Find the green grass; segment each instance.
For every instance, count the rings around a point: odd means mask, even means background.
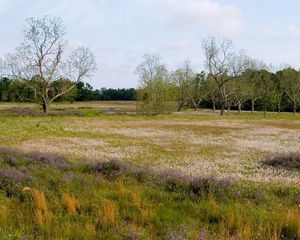
[[[243,113],[239,115],[232,112],[223,117],[209,111],[188,111],[161,116],[128,115],[122,113],[135,109],[135,102],[94,102],[92,103],[60,103],[52,106],[50,112],[55,114],[73,110],[81,112],[84,116],[26,116],[26,111],[21,115],[10,116],[13,107],[41,110],[30,104],[0,104],[0,147],[7,147],[13,150],[12,161],[16,158],[16,164],[12,164],[5,153],[0,154],[0,239],[137,239],[164,239],[199,239],[201,234],[208,239],[299,239],[300,233],[300,218],[299,205],[300,201],[299,172],[286,170],[278,171],[270,167],[262,167],[259,162],[264,155],[273,155],[282,151],[294,151],[300,143],[300,115],[268,113],[265,120],[262,113]],[[159,181],[163,179],[152,178],[150,173],[139,175],[126,172],[114,177],[93,172],[86,172],[79,162],[100,162],[114,159],[126,163],[135,163],[144,173],[147,166],[159,171],[172,168],[182,171],[185,176],[214,176],[218,179],[230,178],[233,184],[228,188],[222,188],[220,192],[209,191],[199,195],[192,194],[188,185],[181,186],[179,181],[166,184]],[[56,166],[39,163],[39,161],[28,162],[25,157],[32,152],[41,152],[47,156],[58,155],[69,163],[67,170]],[[21,181],[5,176],[9,173],[31,177]],[[113,114],[100,111],[112,108],[119,111]]]
[[[217,187],[209,188],[199,185],[202,194],[192,193],[190,186],[178,183],[164,182],[147,172],[139,176],[130,171],[126,171],[111,175],[111,171],[100,173],[94,172],[93,167],[88,171],[84,164],[69,163],[67,167],[60,167],[59,161],[65,161],[62,157],[54,162],[39,162],[39,155],[29,155],[11,150],[1,150],[0,159],[2,175],[0,181],[1,185],[0,200],[0,239],[133,239],[134,234],[140,239],[168,239],[172,236],[176,239],[199,239],[201,233],[205,235],[207,239],[228,239],[228,237],[239,237],[243,239],[274,239],[284,233],[286,227],[296,225],[296,229],[288,229],[289,233],[298,235],[300,230],[300,215],[296,200],[300,193],[300,189],[293,187],[272,187],[247,185],[236,183],[226,186],[214,180]],[[54,160],[51,156],[43,155],[45,157]],[[15,172],[13,176],[8,174],[11,171]],[[19,180],[16,176],[21,176]]]

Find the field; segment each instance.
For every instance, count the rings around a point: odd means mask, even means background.
[[[0,239],[189,239],[300,239],[300,214],[299,210],[300,198],[300,173],[296,154],[292,161],[296,168],[266,165],[264,161],[280,154],[300,153],[300,115],[268,113],[265,120],[262,113],[253,114],[245,112],[239,114],[232,112],[223,117],[208,110],[187,111],[161,116],[144,116],[135,114],[135,102],[96,102],[92,103],[67,103],[53,104],[48,115],[43,116],[34,104],[0,104],[0,160],[2,168],[0,174]]]

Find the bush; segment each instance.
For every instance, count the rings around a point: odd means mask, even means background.
[[[262,164],[276,168],[278,168],[290,170],[300,170],[300,153],[291,153],[287,154],[279,154],[275,156],[271,157],[266,157],[262,160]]]

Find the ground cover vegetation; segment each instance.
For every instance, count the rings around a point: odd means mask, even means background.
[[[298,71],[290,67],[273,72],[262,62],[251,58],[242,51],[235,52],[231,40],[203,39],[202,46],[205,62],[203,73],[195,73],[187,60],[176,70],[170,71],[159,55],[145,55],[142,63],[138,65],[135,72],[140,81],[137,89],[108,89],[94,90],[86,81],[96,69],[94,55],[88,48],[80,47],[67,56],[64,26],[59,18],[45,16],[41,18],[28,18],[24,33],[24,38],[14,54],[10,54],[0,61],[0,98],[0,174],[0,239],[164,239],[169,240],[202,239],[300,239],[300,116],[297,112],[300,102],[300,76]],[[86,102],[92,100],[107,100]]]
[[[1,120],[0,178],[1,190],[1,239],[230,239],[299,239],[299,234],[299,150],[300,129],[298,115],[270,113],[264,119],[262,114],[231,113],[221,117],[210,111],[187,111],[167,115],[151,116],[123,114],[137,108],[134,102],[87,102],[83,103],[55,103],[51,105],[47,115],[42,114],[34,104],[13,103],[0,104]],[[34,116],[32,112],[41,113]]]

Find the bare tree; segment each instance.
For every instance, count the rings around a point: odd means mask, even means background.
[[[240,54],[235,54],[232,49],[233,49],[233,44],[231,40],[225,39],[218,41],[214,38],[211,37],[203,40],[202,45],[204,52],[206,61],[205,59],[206,66],[211,76],[215,81],[218,87],[218,92],[220,97],[219,101],[221,109],[221,115],[224,115],[224,111],[227,103],[228,96],[226,90],[226,83],[239,75],[245,68],[245,59],[246,57],[242,51]]]
[[[41,18],[31,18],[27,19],[27,25],[24,31],[24,37],[23,41],[17,49],[15,54],[8,54],[6,60],[6,67],[9,73],[14,79],[22,81],[34,94],[34,99],[25,99],[36,103],[42,106],[44,113],[46,113],[49,105],[59,97],[72,90],[75,86],[76,82],[84,80],[85,77],[90,77],[96,68],[95,58],[92,52],[86,48],[81,47],[75,50],[67,60],[63,61],[63,54],[67,44],[64,39],[65,29],[60,18],[51,17],[47,15]],[[53,90],[54,82],[60,79],[67,79],[74,82],[70,85],[60,85],[61,88]],[[53,92],[56,94],[51,95]]]
[[[5,74],[5,63],[1,57],[0,60],[0,80]]]

